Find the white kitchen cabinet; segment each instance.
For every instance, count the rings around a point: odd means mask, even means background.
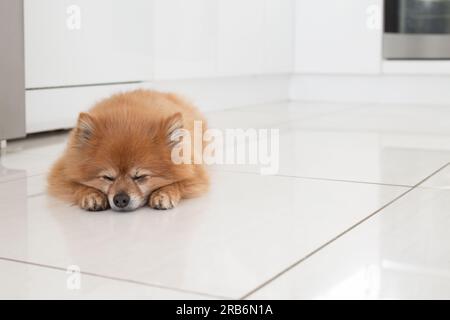
[[[262,73],[263,51],[261,47],[264,35],[263,31],[264,17],[265,1],[261,0],[219,0],[218,41],[218,71],[219,75],[245,75]]]
[[[31,133],[57,129],[72,128],[76,123],[79,113],[87,111],[96,103],[102,99],[109,97],[110,95],[137,89],[147,89],[152,88],[151,83],[127,83],[123,84],[118,84],[56,88],[33,90],[27,90],[25,94],[26,102],[26,132]]]
[[[141,0],[24,0],[26,88],[52,87],[106,83],[127,82],[152,79],[152,49],[153,1]]]
[[[295,57],[295,72],[300,73],[320,73],[373,74],[380,73],[381,65],[382,25],[382,0],[296,0]]]
[[[217,0],[155,0],[155,30],[154,35],[155,47],[155,79],[170,79],[214,76],[216,72],[217,42],[217,30],[218,4]]]
[[[294,0],[165,0],[155,0],[155,79],[166,79],[189,78],[218,76],[222,75],[231,76],[272,73],[283,73],[291,71],[293,62]]]
[[[289,73],[293,71],[294,45],[294,14],[295,0],[265,0],[264,21],[262,43],[261,48],[263,56],[262,65],[262,73]]]
[[[219,0],[218,74],[223,75],[244,75],[281,73],[292,72],[293,62],[294,4],[295,0]]]

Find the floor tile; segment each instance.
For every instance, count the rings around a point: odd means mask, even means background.
[[[401,136],[401,137],[375,133],[311,131],[295,129],[282,130],[279,139],[279,156],[272,159],[278,159],[278,170],[277,174],[291,176],[386,184],[413,186],[450,161],[450,149],[428,149],[417,143],[414,147],[414,137]],[[214,170],[260,173],[262,168],[269,166],[258,162],[254,165],[244,164],[217,164],[213,166]],[[225,150],[225,154],[229,148],[237,144],[230,144]],[[265,145],[270,145],[270,142],[261,142]]]
[[[4,195],[9,201],[0,203],[0,256],[26,261],[56,266],[63,268],[75,264],[83,271],[223,297],[238,298],[298,259],[304,256],[407,190],[407,188],[326,181],[306,180],[294,178],[218,172],[213,174],[211,192],[203,197],[184,201],[176,209],[163,213],[146,208],[127,214],[110,212],[90,213],[68,205],[45,195],[28,197],[23,185],[16,181],[2,183]]]
[[[292,121],[279,127],[279,175],[387,184],[414,186],[439,168],[450,162],[450,135],[445,132],[450,125],[447,120],[443,120],[434,127],[431,118],[446,116],[446,111],[439,107],[430,107],[426,109],[419,107],[412,107],[412,118],[404,107],[392,106],[392,110],[380,105],[380,110],[374,107],[362,107],[354,108],[298,122]],[[260,173],[261,165],[218,164],[214,166],[215,170]],[[413,121],[414,117],[423,118],[425,122]],[[263,145],[268,144],[267,140],[261,139]]]
[[[350,104],[317,103],[307,102],[286,102],[284,103],[275,103],[210,112],[206,114],[211,128],[222,129],[231,129],[235,128],[248,129],[274,128],[281,129],[288,129],[302,121],[309,119],[332,114],[345,110],[361,107],[360,105]],[[0,182],[14,180],[21,177],[46,173],[51,165],[64,150],[68,137],[68,131],[59,131],[55,132],[30,135],[25,139],[9,141],[6,150],[2,150],[0,157]],[[289,139],[281,139],[289,143]],[[230,145],[234,147],[233,140]],[[258,167],[253,169],[259,171]],[[226,148],[231,147],[227,144]],[[239,170],[243,169],[239,166]]]
[[[329,114],[341,110],[355,107],[355,105],[322,103],[285,102],[283,103],[274,103],[263,105],[238,108],[211,112],[206,113],[206,117],[209,121],[209,126],[212,128],[222,129],[231,128],[253,128],[257,129],[262,128],[277,128],[289,126],[293,120],[308,119],[322,115]],[[69,130],[29,135],[26,139],[21,139],[9,141],[6,149],[1,151],[0,156],[0,182],[14,180],[21,177],[45,173],[48,171],[51,164],[64,150],[68,138]]]
[[[359,108],[367,106],[371,104],[349,102],[345,103],[338,103],[322,101],[287,101],[289,102],[270,103],[262,105],[246,106],[224,110],[224,112],[233,111],[240,111],[262,113],[284,114],[291,118],[292,116],[306,118],[310,118],[313,116],[319,116],[332,114],[346,110],[350,110],[355,108]]]
[[[373,105],[366,105],[330,115],[325,115],[301,125],[305,128],[310,128],[317,129],[321,128],[329,130],[334,129],[337,131],[342,130],[346,132],[350,131],[367,132],[378,132],[410,134],[416,135],[420,134],[427,135],[441,135],[450,133],[450,110],[449,106],[433,105],[371,104]]]
[[[0,183],[0,194],[4,197],[1,197],[8,200],[6,201],[0,201],[0,208],[8,202],[13,201],[24,201],[28,197],[32,197],[42,195],[46,192],[46,175],[34,175],[36,176],[25,177],[19,178],[11,181]]]
[[[213,189],[205,197],[183,201],[179,207],[164,214],[145,208],[129,214],[109,212],[88,213],[46,196],[46,172],[64,149],[68,132],[33,135],[25,139],[8,142],[8,147],[0,152],[0,257],[58,266],[58,270],[0,260],[0,297],[49,298],[112,297],[191,298],[189,291],[216,297],[239,298],[255,288],[398,196],[446,164],[450,163],[450,110],[439,106],[345,104],[299,102],[267,104],[206,113],[212,128],[280,129],[279,176],[261,176],[259,165],[213,165]],[[445,250],[447,242],[450,170],[447,166],[407,195],[255,294],[251,298],[311,298],[324,297],[388,298],[399,297],[450,298],[449,269],[450,258]],[[67,275],[64,270],[75,263],[84,272],[162,286],[166,289],[83,275],[83,289],[75,293],[63,288]],[[225,152],[235,147],[234,141],[226,141]],[[192,299],[200,297],[192,293]]]
[[[412,191],[373,217],[281,276],[249,297],[253,299],[450,299],[450,251],[448,250],[450,222],[450,190],[416,189]]]
[[[24,139],[20,139],[8,141],[6,150],[1,150],[8,153],[14,153],[18,152],[34,154],[39,155],[58,154],[63,151],[66,142],[68,138],[69,130],[60,130],[62,131],[49,132],[45,133],[33,134],[28,136]]]
[[[65,271],[27,264],[9,261],[0,259],[0,299],[178,299],[188,300],[195,299],[210,299],[210,297],[149,286],[88,275],[82,274],[74,274],[67,270]]]
[[[16,153],[7,153],[0,156],[0,183],[2,182],[14,180],[25,177],[46,174],[49,170],[54,161],[58,158],[58,155],[40,155],[18,152]]]
[[[274,128],[283,127],[288,123],[299,123],[308,119],[313,119],[324,115],[328,115],[345,110],[360,107],[360,105],[350,104],[339,104],[316,102],[283,102],[279,103],[272,103],[264,105],[250,106],[235,108],[224,110],[209,112],[205,114],[210,128],[217,128],[221,129],[232,128],[243,128],[241,129],[253,128],[257,129],[262,128]]]
[[[28,176],[33,176],[47,173],[53,163],[63,151],[65,147],[68,135],[67,131],[31,135],[24,139],[8,141],[7,148],[0,151],[0,182],[15,180]]]

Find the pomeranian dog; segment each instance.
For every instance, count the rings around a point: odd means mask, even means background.
[[[207,128],[205,120],[197,109],[174,94],[143,90],[138,90],[115,95],[96,104],[89,112],[80,114],[75,128],[71,131],[67,147],[63,155],[53,166],[48,177],[48,185],[49,193],[89,211],[99,211],[111,208],[117,211],[130,211],[146,205],[152,208],[161,210],[173,208],[179,203],[180,199],[193,197],[203,194],[208,188],[208,177],[205,167],[201,164],[188,163],[176,164],[171,160],[171,151],[175,144],[173,136],[177,129],[186,129],[192,134],[194,121],[202,121],[203,130]],[[193,150],[193,154],[203,150]]]

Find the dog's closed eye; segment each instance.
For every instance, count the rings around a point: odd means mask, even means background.
[[[136,181],[142,181],[148,177],[150,176],[146,174],[142,174],[144,175],[137,175],[133,177],[133,180]]]
[[[104,175],[100,177],[102,179],[109,182],[113,182],[115,179],[115,178],[110,176]]]

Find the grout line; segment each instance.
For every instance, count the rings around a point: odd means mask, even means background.
[[[438,169],[419,182],[408,190],[393,199],[374,212],[364,218],[352,226],[343,231],[317,248],[289,266],[276,274],[264,282],[241,297],[240,300],[246,299],[281,276],[287,272],[291,270],[323,249],[328,246],[335,241],[347,234],[351,231],[356,228],[363,223],[370,219],[381,211],[409,193],[417,188],[421,184],[433,176],[447,167],[450,163],[448,163]]]
[[[365,181],[351,180],[340,179],[324,178],[305,176],[300,176],[280,174],[273,175],[269,175],[267,176],[280,177],[291,178],[302,179],[313,180],[326,181],[335,182],[354,183],[363,184],[376,185],[396,187],[400,187],[413,188],[415,185],[392,184],[388,183],[376,182]],[[218,169],[211,169],[211,171],[221,173],[230,173],[243,174],[254,175],[263,176],[256,172],[244,171],[226,170]]]
[[[450,162],[447,162],[447,163],[429,175],[425,178],[421,180],[421,181],[414,185],[414,189],[417,188],[423,188],[425,187],[420,187],[421,183],[422,184],[435,175],[449,166],[450,166]]]
[[[150,287],[167,290],[180,292],[198,295],[217,299],[228,300],[233,300],[232,298],[216,295],[210,294],[189,290],[154,284],[148,283],[146,282],[123,278],[103,275],[91,272],[85,272],[81,271],[80,274],[96,277],[117,281],[135,284]],[[61,267],[50,265],[26,261],[10,258],[0,256],[0,260],[35,266],[50,269],[67,272],[67,269]]]

